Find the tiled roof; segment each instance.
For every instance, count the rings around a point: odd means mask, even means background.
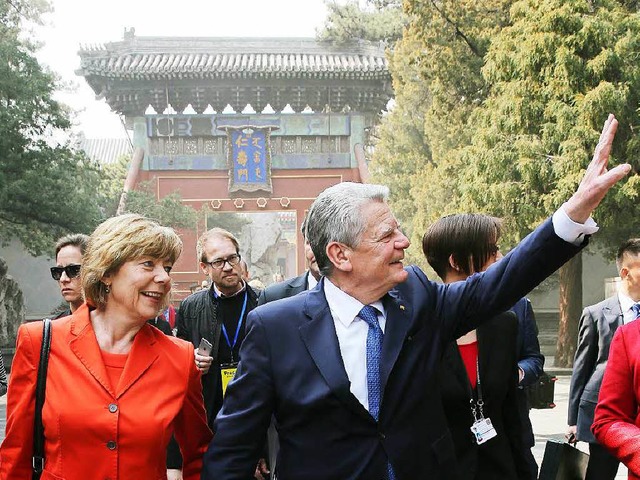
[[[131,155],[133,149],[129,140],[122,138],[82,138],[79,143],[79,148],[83,150],[91,159],[103,165],[115,163],[118,159],[124,155]]]
[[[169,78],[298,78],[302,77],[323,78],[353,78],[372,79],[389,77],[388,65],[383,46],[366,42],[338,46],[306,38],[178,38],[130,36],[123,41],[109,43],[105,45],[84,47],[80,49],[81,69],[77,72],[85,77],[93,75],[136,79]]]

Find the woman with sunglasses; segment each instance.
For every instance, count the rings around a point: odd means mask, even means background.
[[[518,320],[514,312],[505,312],[484,323],[477,329],[462,336],[445,348],[438,373],[441,387],[442,401],[456,456],[458,469],[449,477],[462,480],[534,480],[535,476],[528,465],[523,438],[523,424],[517,399],[518,371],[517,344]],[[502,256],[497,245],[501,231],[500,219],[480,214],[459,214],[444,217],[432,224],[423,237],[423,251],[430,265],[446,284],[464,280],[475,273],[484,271]]]
[[[185,480],[199,480],[203,455],[212,437],[206,418],[201,392],[200,373],[194,364],[194,348],[190,343],[165,335],[147,323],[166,306],[171,286],[170,270],[182,250],[182,242],[174,231],[138,215],[129,214],[112,218],[99,225],[90,238],[82,263],[81,282],[86,301],[69,316],[53,322],[45,401],[42,411],[45,456],[42,479],[84,480],[89,479],[166,479],[166,449],[172,434],[177,439],[184,460],[183,475]],[[10,379],[7,406],[6,438],[0,447],[0,479],[27,480],[32,478],[32,466],[35,393],[39,354],[42,341],[42,322],[32,322],[20,326]]]
[[[82,234],[73,234],[62,237],[58,240],[55,247],[55,251],[56,267],[50,267],[52,278],[58,282],[62,296],[67,303],[68,301],[68,307],[58,314],[55,318],[61,318],[72,314],[84,302],[83,298],[80,277],[80,272],[82,264],[82,259],[86,249],[89,236]]]

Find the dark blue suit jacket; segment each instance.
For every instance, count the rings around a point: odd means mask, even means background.
[[[323,290],[324,280],[314,290],[256,308],[248,316],[248,333],[242,345],[241,360],[235,379],[228,388],[223,407],[216,420],[214,438],[205,456],[202,478],[206,480],[245,480],[251,477],[273,412],[276,416],[281,445],[277,472],[279,480],[380,479],[385,477],[388,460],[392,463],[398,480],[448,479],[454,460],[453,446],[442,407],[436,372],[445,346],[480,323],[507,309],[580,249],[556,237],[550,219],[500,261],[483,273],[471,276],[467,281],[445,285],[432,282],[417,267],[407,267],[408,279],[383,297],[387,317],[381,364],[382,398],[379,421],[375,421],[350,391],[350,385],[342,360],[333,320]]]
[[[511,309],[516,315],[518,319],[518,331],[516,349],[518,365],[524,372],[524,377],[518,389],[517,400],[519,410],[523,425],[523,440],[525,446],[532,448],[535,444],[535,439],[529,415],[529,404],[524,386],[530,385],[536,382],[542,373],[545,359],[541,352],[538,337],[538,329],[530,301],[526,298],[522,298]]]

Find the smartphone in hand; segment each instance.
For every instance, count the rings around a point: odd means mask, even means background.
[[[202,338],[198,347],[197,352],[199,355],[206,356],[211,356],[212,349],[212,345],[207,339],[203,338]]]

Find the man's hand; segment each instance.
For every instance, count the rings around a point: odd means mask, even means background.
[[[573,444],[577,443],[577,439],[576,437],[577,431],[577,427],[578,426],[574,425],[573,426],[569,426],[566,434],[565,435],[565,439],[566,437],[568,443]]]
[[[182,471],[179,469],[167,469],[167,480],[183,480]]]
[[[267,466],[265,459],[261,458],[258,462],[255,473],[254,475],[256,480],[268,480],[270,472]]]
[[[211,365],[214,357],[200,355],[196,349],[194,352],[196,366],[203,375],[209,372]]]
[[[607,166],[613,140],[619,123],[611,113],[604,125],[600,138],[595,150],[593,157],[577,190],[565,204],[564,209],[569,218],[577,223],[583,224],[602,200],[610,188],[621,179],[628,174],[631,169],[630,164],[622,164],[608,171]]]

